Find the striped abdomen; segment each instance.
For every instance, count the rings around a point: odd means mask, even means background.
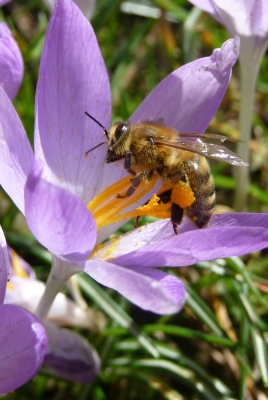
[[[214,209],[215,203],[215,188],[213,179],[211,175],[209,165],[205,157],[194,154],[191,159],[185,160],[184,163],[185,171],[189,180],[190,185],[196,199],[192,205],[186,209],[186,214],[189,219],[191,219],[198,228],[201,228],[207,225],[210,219]]]

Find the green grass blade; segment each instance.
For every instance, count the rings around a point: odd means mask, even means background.
[[[117,322],[121,326],[128,329],[128,330],[138,341],[143,348],[154,357],[159,357],[159,353],[152,343],[152,341],[146,333],[142,332],[139,328],[134,322],[132,318],[109,296],[107,292],[102,289],[94,280],[87,275],[83,273],[78,276],[78,282],[82,289],[88,296],[92,298],[95,303],[98,304],[100,308],[110,316],[112,320]]]
[[[253,342],[256,359],[262,379],[263,383],[265,387],[268,387],[268,362],[267,345],[264,340],[261,333],[257,327],[251,326],[251,329],[250,329]]]

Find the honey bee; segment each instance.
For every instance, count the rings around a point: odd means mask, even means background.
[[[221,142],[228,141],[238,141],[221,135],[202,133],[178,133],[175,129],[150,121],[134,123],[129,121],[116,123],[112,125],[109,131],[90,115],[86,111],[87,115],[103,128],[107,139],[88,151],[87,153],[107,142],[106,164],[124,159],[124,168],[134,176],[125,196],[131,196],[142,181],[149,181],[155,171],[171,188],[158,195],[160,202],[166,203],[171,202],[172,188],[180,182],[186,182],[190,187],[194,196],[194,200],[192,204],[184,209],[174,202],[171,205],[171,220],[175,234],[177,234],[177,227],[181,222],[184,214],[199,228],[205,227],[209,222],[215,206],[215,186],[206,157],[238,166],[248,166],[246,162],[230,150],[220,144],[208,143],[203,142],[204,139]]]

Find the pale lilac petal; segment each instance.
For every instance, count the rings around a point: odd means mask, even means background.
[[[0,228],[0,305],[3,304],[5,296],[8,276],[9,266],[9,261],[7,247],[6,241],[1,226]]]
[[[139,247],[139,240],[134,236],[129,235],[132,242],[136,244],[137,250],[124,255],[120,256],[120,243],[114,254],[114,262],[119,265],[124,266],[131,266],[136,265],[140,267],[175,266],[185,266],[193,264],[199,261],[209,260],[219,258],[243,255],[268,247],[268,214],[242,213],[227,213],[214,215],[208,227],[201,229],[196,228],[191,222],[185,219],[179,229],[179,235],[174,234],[170,220],[164,220],[142,227],[142,233],[139,234],[148,245]]]
[[[12,0],[0,0],[0,7],[1,7],[10,2]]]
[[[86,110],[105,126],[109,127],[110,123],[111,103],[109,82],[107,73],[93,29],[76,5],[71,0],[57,2],[47,31],[40,69],[36,98],[36,112],[35,143],[37,158],[42,158],[45,162],[45,172],[48,180],[68,189],[82,199],[85,204],[93,197],[100,174],[107,146],[103,146],[85,157],[85,152],[104,139],[103,129],[85,115]]]
[[[218,14],[226,27],[232,35],[237,33],[244,36],[250,36],[253,32],[254,21],[258,15],[260,10],[258,10],[258,3],[260,6],[260,0],[238,0],[234,1],[230,0],[214,0],[213,2]]]
[[[71,380],[83,383],[90,383],[99,375],[100,369],[100,359],[95,349],[81,336],[76,333],[60,328],[46,322],[45,326],[48,338],[48,347],[44,362],[48,366],[57,374]]]
[[[151,311],[158,314],[169,314],[178,312],[182,307],[185,301],[185,288],[182,282],[175,277],[158,270],[138,267],[140,266],[124,268],[110,262],[99,261],[87,261],[84,268],[84,272],[88,273],[96,281],[106,286],[116,290],[130,301],[143,309]]]
[[[214,0],[213,3],[217,13],[219,16],[223,24],[229,31],[232,35],[239,34],[242,40],[249,40],[248,47],[248,51],[252,50],[256,51],[255,46],[259,47],[260,46],[267,41],[268,24],[267,26],[268,18],[268,4],[266,0],[238,0],[234,1],[230,0]]]
[[[96,327],[96,321],[94,321],[94,317],[96,316],[90,308],[82,308],[62,293],[60,291],[56,296],[46,318],[51,322],[61,326],[65,326],[80,327],[89,329],[93,326]],[[45,289],[45,284],[39,280],[27,278],[27,279],[16,276],[11,277],[9,285],[6,290],[5,304],[11,304],[20,306],[33,313],[36,311],[36,306],[40,301]]]
[[[41,177],[42,171],[42,162],[40,161],[35,163],[28,177],[25,188],[25,211],[28,224],[35,237],[46,247],[53,253],[72,261],[82,260],[86,259],[95,245],[96,235],[96,225],[93,217],[81,200],[71,193],[46,181]]]
[[[267,23],[268,13],[268,4],[266,0],[238,0],[234,1],[230,0],[213,0],[213,6],[216,11],[216,14],[232,35],[237,33],[243,37],[258,36],[263,37],[267,35],[268,27]],[[211,15],[215,17],[215,13]]]
[[[268,4],[267,0],[262,0],[261,3],[262,10],[261,11],[261,20],[259,24],[258,25],[258,32],[254,26],[255,30],[255,33],[259,35],[264,35],[264,33],[267,37],[268,25]]]
[[[32,163],[34,159],[33,153],[29,142],[20,120],[10,100],[0,85],[0,87],[0,152],[0,168],[1,172],[0,177],[0,184],[20,210],[24,214],[24,186]]]
[[[8,27],[4,22],[0,22],[0,84],[4,89],[12,101],[14,99],[20,87],[22,81],[24,68],[22,56],[19,48]]]
[[[0,394],[4,394],[17,388],[32,378],[38,371],[43,361],[46,350],[47,340],[44,328],[36,318],[25,310],[19,307],[11,305],[2,305],[0,308],[0,346],[1,350],[0,355]]]
[[[165,124],[174,128],[181,132],[204,132],[207,128],[210,122],[221,102],[230,79],[232,68],[238,58],[240,38],[236,37],[225,42],[220,49],[215,49],[211,57],[202,58],[185,65],[175,71],[164,79],[145,99],[131,117],[132,121],[146,120],[163,118]]]
[[[213,17],[224,25],[229,31],[233,35],[237,33],[242,36],[248,37],[255,35],[262,37],[267,35],[268,27],[268,4],[267,0],[235,0],[237,1],[229,0],[189,0],[192,4],[209,13]]]

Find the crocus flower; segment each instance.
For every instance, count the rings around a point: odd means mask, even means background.
[[[239,128],[241,135],[241,140],[247,143],[239,143],[237,149],[238,154],[243,157],[246,161],[249,161],[249,152],[247,144],[251,135],[252,119],[252,114],[257,75],[259,71],[260,63],[267,47],[268,43],[268,0],[238,0],[234,1],[230,0],[190,0],[190,2],[210,14],[227,28],[232,36],[238,34],[241,40],[241,44],[239,57],[240,61],[241,82]],[[236,184],[235,197],[235,208],[240,211],[244,209],[249,181],[249,171],[245,168],[237,168],[235,171]]]
[[[38,240],[53,253],[52,269],[46,285],[46,290],[36,313],[41,319],[45,317],[52,301],[66,279],[73,274],[82,270],[101,283],[118,291],[140,307],[161,314],[175,313],[183,306],[185,299],[185,287],[179,279],[154,267],[188,265],[197,261],[242,254],[268,246],[267,214],[229,214],[215,215],[208,228],[199,230],[186,220],[180,226],[178,235],[174,235],[170,219],[162,220],[101,244],[123,221],[116,222],[119,214],[136,208],[150,198],[155,188],[142,194],[138,200],[133,194],[125,202],[118,199],[113,209],[116,192],[129,186],[129,177],[121,161],[105,166],[105,146],[100,147],[85,157],[86,151],[100,143],[103,133],[99,126],[83,114],[88,111],[105,126],[110,127],[110,89],[107,73],[91,26],[71,0],[58,0],[46,34],[36,95],[35,156],[32,151],[23,128],[15,111],[7,96],[0,90],[0,120],[1,128],[0,160],[2,171],[0,183],[26,217],[31,230]],[[164,118],[170,126],[182,131],[204,132],[220,103],[230,79],[231,69],[237,58],[239,49],[239,38],[234,38],[226,42],[209,57],[197,60],[175,71],[160,83],[144,101],[131,117],[132,121]]]
[[[0,227],[0,322],[0,346],[1,350],[0,357],[0,395],[4,394],[17,388],[32,378],[38,371],[43,361],[45,355],[47,344],[47,339],[45,329],[35,316],[24,309],[18,306],[7,304],[3,304],[5,295],[9,266],[8,252],[4,236]]]
[[[22,56],[19,48],[8,27],[4,22],[0,22],[0,84],[4,89],[12,101],[15,98],[22,82],[24,69]]]

